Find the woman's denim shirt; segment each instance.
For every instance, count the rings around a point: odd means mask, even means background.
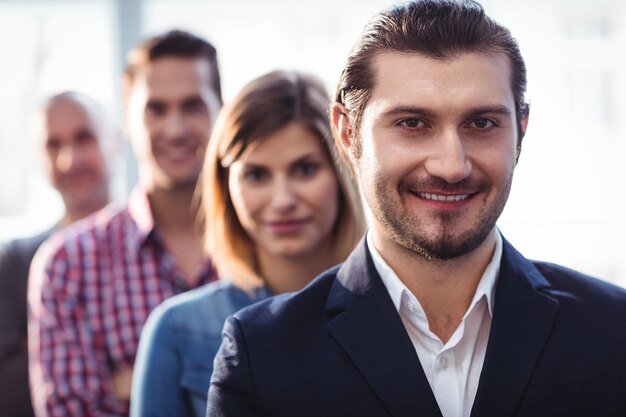
[[[172,417],[181,416],[205,416],[207,397],[213,366],[213,361],[221,343],[221,332],[226,318],[239,310],[272,295],[264,286],[248,293],[225,281],[219,281],[173,297],[165,301],[151,313],[142,332],[134,369],[131,405],[131,417],[164,416]]]

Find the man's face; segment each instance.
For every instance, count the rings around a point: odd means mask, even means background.
[[[70,98],[55,100],[43,113],[43,121],[42,142],[44,149],[44,167],[51,182],[61,195],[68,211],[92,211],[102,206],[108,200],[108,170],[102,147],[102,122],[91,106]]]
[[[141,177],[148,189],[158,188],[165,189],[187,188],[194,187],[202,166],[205,149],[215,117],[220,109],[219,101],[209,82],[212,69],[205,59],[170,57],[162,57],[148,64],[138,73],[131,88],[128,104],[127,124],[136,155],[139,160]]]
[[[509,195],[516,158],[516,130],[514,98],[510,86],[510,67],[507,58],[500,54],[467,53],[445,60],[436,60],[417,54],[386,52],[378,55],[372,64],[376,77],[371,97],[364,110],[360,138],[349,138],[344,129],[343,144],[351,155],[367,201],[373,213],[373,229],[375,241],[396,245],[430,259],[446,260],[463,255],[478,247],[493,229]],[[362,152],[359,157],[355,151],[359,145]]]

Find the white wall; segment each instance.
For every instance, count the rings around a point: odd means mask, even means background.
[[[626,258],[621,254],[626,248],[626,170],[622,161],[626,144],[626,22],[626,3],[620,0],[488,0],[483,3],[490,14],[510,28],[520,44],[528,66],[531,118],[509,203],[499,223],[504,235],[530,258],[555,261],[626,286]],[[44,2],[30,1],[0,1],[0,49],[16,57],[10,68],[0,66],[0,124],[0,239],[31,233],[58,217],[60,204],[39,173],[33,148],[24,132],[28,126],[24,113],[31,110],[36,97],[63,88],[78,88],[94,95],[115,112],[119,110],[119,75],[116,57],[120,55],[113,0],[53,1]],[[392,2],[380,0],[289,0],[145,0],[140,32],[144,35],[175,27],[191,30],[209,38],[218,49],[223,79],[224,96],[227,101],[250,79],[275,68],[302,69],[319,75],[332,93],[347,53],[367,18]],[[37,48],[46,44],[42,74],[37,74]]]

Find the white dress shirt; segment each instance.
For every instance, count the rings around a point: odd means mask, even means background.
[[[425,374],[441,411],[444,417],[466,417],[470,415],[484,361],[492,320],[495,289],[502,251],[502,239],[500,233],[496,233],[496,245],[494,253],[479,282],[474,296],[460,324],[445,345],[430,329],[427,318],[423,309],[416,297],[411,293],[380,255],[374,245],[371,232],[368,232],[367,241],[375,266],[396,308],[412,342]]]

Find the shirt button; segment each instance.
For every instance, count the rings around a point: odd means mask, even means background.
[[[448,360],[447,356],[440,356],[439,358],[438,356],[437,362],[438,366],[442,369],[446,369],[448,365]]]
[[[409,308],[411,312],[415,313],[417,309],[416,305],[412,302],[409,303]]]

